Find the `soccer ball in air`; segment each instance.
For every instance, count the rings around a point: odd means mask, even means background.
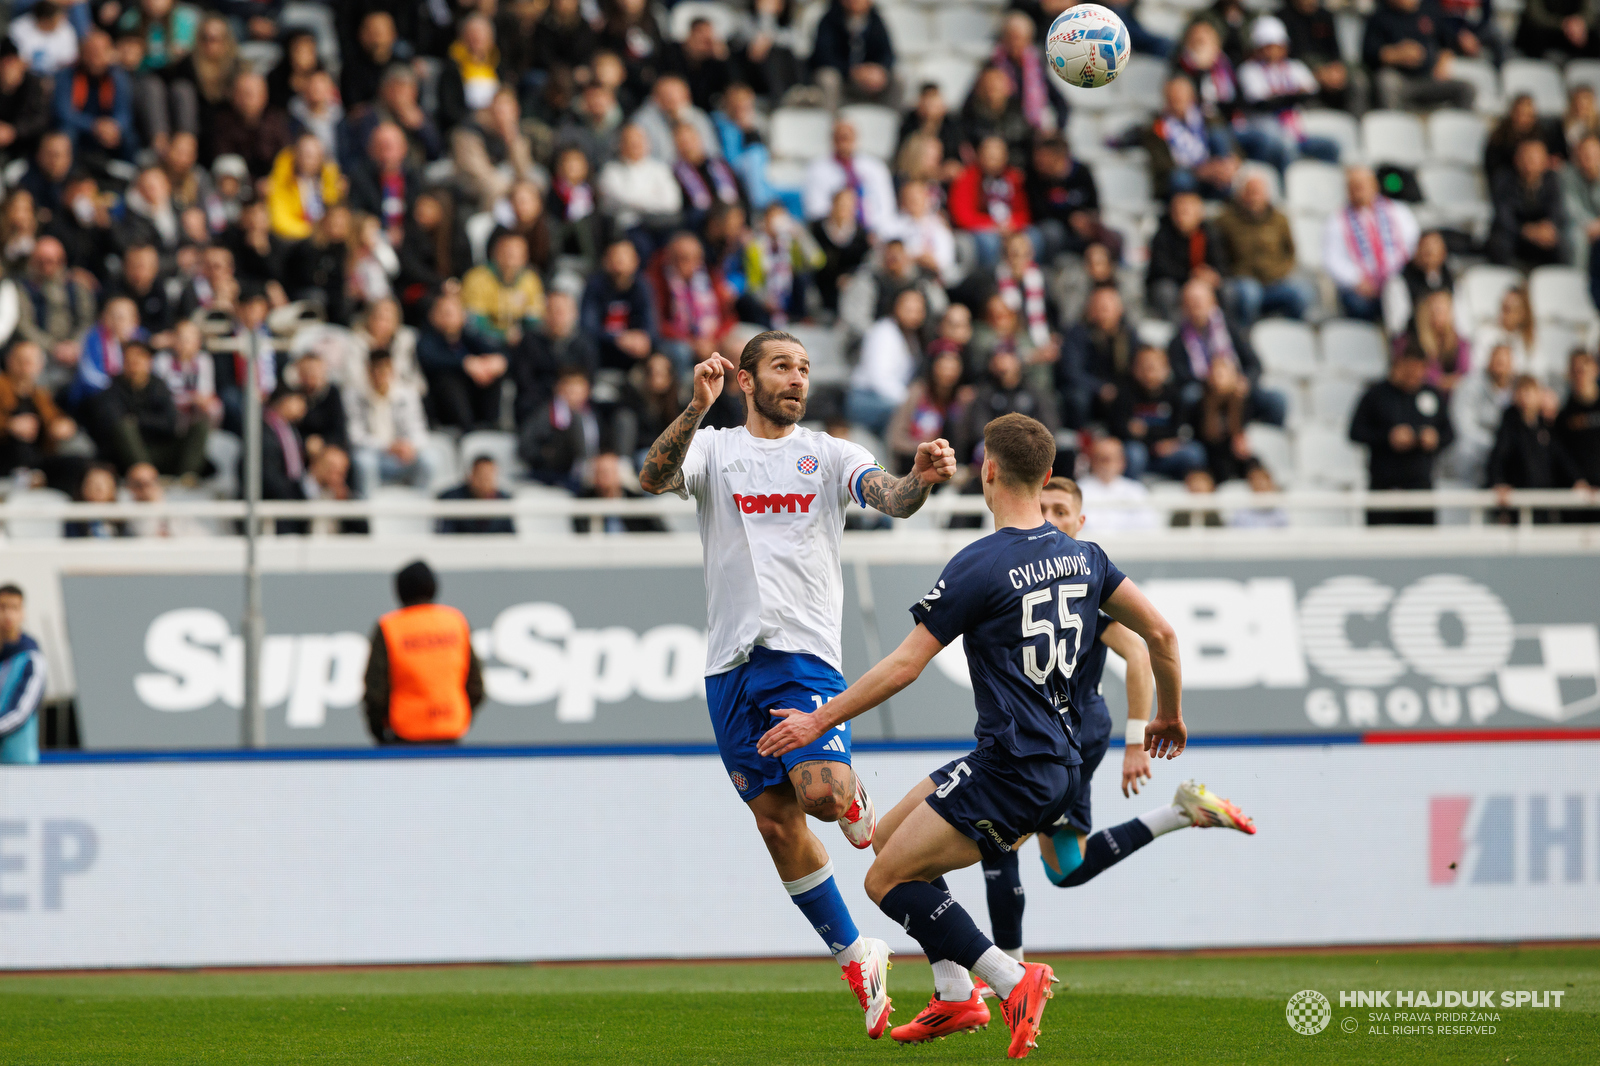
[[[1126,66],[1130,55],[1130,43],[1127,28],[1116,13],[1098,4],[1081,3],[1063,12],[1050,27],[1045,44],[1048,65],[1054,74],[1070,85],[1085,88],[1103,87],[1116,78]]]

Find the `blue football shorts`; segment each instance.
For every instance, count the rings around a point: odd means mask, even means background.
[[[739,797],[748,802],[770,787],[784,783],[794,766],[818,760],[851,764],[851,724],[847,722],[830,730],[810,744],[777,758],[761,756],[756,749],[759,739],[782,720],[770,714],[773,708],[791,708],[811,713],[847,688],[842,675],[823,660],[811,654],[775,651],[759,646],[753,648],[749,661],[731,670],[705,679],[710,716],[721,758]]]

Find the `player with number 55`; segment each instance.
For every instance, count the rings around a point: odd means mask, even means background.
[[[774,710],[783,720],[758,742],[761,754],[778,758],[888,699],[912,683],[940,650],[963,636],[977,711],[975,751],[931,773],[879,822],[873,845],[878,854],[864,886],[870,898],[919,942],[935,966],[936,996],[917,1019],[890,1032],[897,1041],[914,1042],[987,1024],[990,1014],[967,973],[974,972],[997,992],[1011,1036],[1009,1057],[1025,1057],[1033,1046],[1054,976],[1049,965],[1019,962],[993,945],[949,894],[942,874],[1012,851],[1030,834],[1049,831],[1075,799],[1080,782],[1079,709],[1072,702],[1072,677],[1102,611],[1145,638],[1157,691],[1157,715],[1145,730],[1145,749],[1154,757],[1175,758],[1186,743],[1176,636],[1170,625],[1094,543],[1077,541],[1043,519],[1039,497],[1051,474],[1056,450],[1053,435],[1035,419],[1012,413],[988,423],[981,477],[985,501],[995,518],[995,532],[966,547],[948,563],[934,591],[910,608],[916,627],[897,650],[815,712]]]

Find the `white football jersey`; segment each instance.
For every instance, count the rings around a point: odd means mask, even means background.
[[[686,493],[696,499],[703,548],[709,624],[706,675],[721,674],[745,662],[756,644],[778,651],[809,653],[842,670],[841,635],[843,583],[839,561],[845,509],[851,501],[865,507],[859,488],[863,475],[878,464],[870,453],[858,445],[797,426],[787,436],[772,440],[755,437],[743,427],[725,430],[701,429],[693,438],[682,467]]]

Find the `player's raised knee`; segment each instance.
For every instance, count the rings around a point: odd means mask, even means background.
[[[790,774],[799,804],[806,814],[824,821],[836,821],[846,814],[853,800],[855,788],[854,778],[848,765],[829,762],[802,763]]]

